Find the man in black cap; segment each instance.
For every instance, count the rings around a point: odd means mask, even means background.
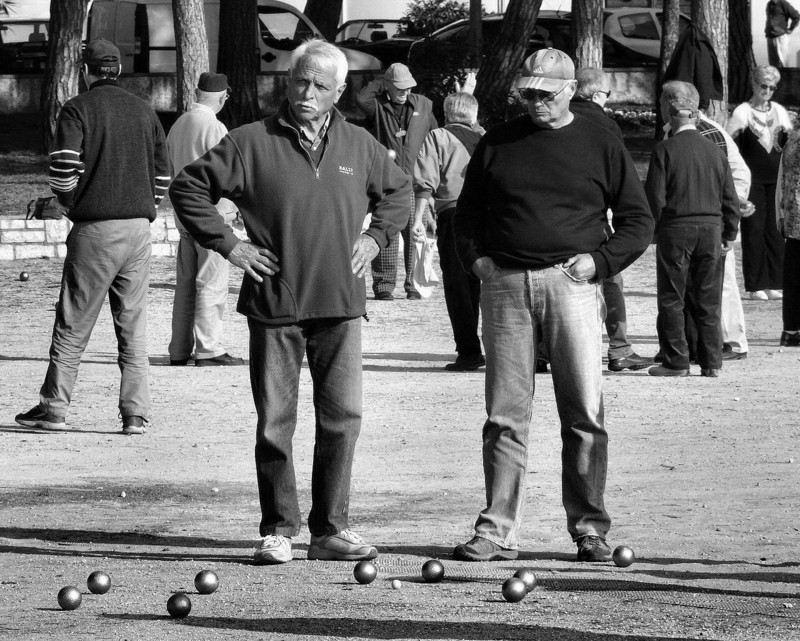
[[[229,262],[217,252],[204,248],[191,237],[176,216],[175,221],[180,237],[177,253],[176,283],[172,315],[172,335],[169,347],[170,364],[174,366],[187,366],[191,354],[195,353],[195,366],[222,366],[243,365],[243,359],[228,354],[222,344],[223,320],[228,293]],[[216,118],[231,92],[225,74],[206,72],[201,74],[196,91],[196,99],[187,112],[180,116],[169,131],[167,142],[173,175],[177,175],[186,165],[194,161],[219,142],[227,133],[227,127]],[[223,198],[216,205],[217,210],[227,224],[235,220],[237,209],[230,200]]]
[[[356,96],[356,102],[366,115],[369,128],[377,140],[387,148],[397,164],[408,176],[412,176],[417,156],[428,133],[439,126],[432,112],[432,102],[427,98],[410,91],[417,84],[408,67],[401,63],[394,63],[388,67],[382,79],[372,81],[363,87]],[[372,262],[373,290],[376,300],[392,300],[397,274],[398,237],[394,235],[388,244]],[[412,280],[412,260],[414,245],[411,233],[414,223],[414,202],[411,198],[408,224],[401,232],[404,243],[404,264],[406,273],[404,287],[408,300],[419,300],[421,296],[414,287]]]
[[[90,42],[85,49],[82,71],[89,90],[67,101],[60,114],[50,157],[50,185],[74,225],[67,240],[67,250],[50,351],[50,361],[37,406],[15,418],[23,426],[54,430],[68,430],[65,420],[82,355],[107,294],[118,342],[118,362],[121,372],[119,407],[124,434],[143,434],[150,410],[146,316],[151,248],[150,222],[156,219],[156,209],[170,184],[169,163],[163,130],[152,107],[119,86],[117,78],[121,70],[119,49],[111,42],[101,39]]]

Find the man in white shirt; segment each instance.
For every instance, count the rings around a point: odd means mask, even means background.
[[[243,359],[229,355],[222,345],[223,319],[228,292],[229,269],[227,260],[217,253],[204,248],[191,238],[176,217],[175,222],[180,234],[177,256],[177,271],[172,320],[172,335],[169,347],[170,364],[174,366],[186,366],[194,351],[196,366],[220,366],[243,365]],[[199,77],[195,103],[173,125],[167,137],[167,145],[174,176],[220,141],[227,133],[227,128],[216,117],[231,92],[225,74],[206,72]],[[235,219],[237,210],[230,200],[221,199],[216,206],[220,215],[229,223]]]

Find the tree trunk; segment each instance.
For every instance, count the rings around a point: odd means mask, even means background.
[[[42,146],[44,153],[48,153],[52,143],[60,110],[68,100],[78,94],[80,73],[82,32],[87,13],[88,0],[51,0],[50,11],[48,54],[47,64],[40,97],[40,110],[42,126]]]
[[[576,67],[581,68],[588,67],[603,68],[603,0],[584,0],[573,2],[572,21],[573,41],[575,45],[575,53]]]
[[[728,74],[729,102],[736,104],[749,99],[751,91],[750,82],[750,72],[756,66],[752,48],[753,42],[751,27],[750,2],[746,0],[741,0],[737,2],[732,2],[729,9],[730,13],[729,34],[729,69]]]
[[[486,55],[477,74],[475,96],[482,107],[483,115],[482,120],[488,124],[494,124],[505,120],[509,97],[512,91],[514,78],[524,60],[525,49],[532,35],[542,0],[510,0],[500,33],[496,41],[488,43],[485,49]]]
[[[660,63],[657,71],[655,111],[656,116],[655,139],[661,139],[665,122],[659,108],[663,79],[668,65],[676,48],[679,37],[680,0],[663,0],[662,23],[662,34],[660,58]]]
[[[336,33],[342,8],[343,0],[307,0],[305,7],[304,13],[328,41],[333,41]]]
[[[728,87],[726,82],[728,74],[728,35],[729,31],[728,16],[728,0],[695,0],[692,6],[692,20],[709,39],[717,56],[723,82],[723,97],[722,101],[711,100],[706,111],[707,116],[724,126],[727,120]]]
[[[187,111],[194,100],[197,83],[201,74],[209,69],[209,56],[207,35],[205,25],[204,5],[203,0],[173,0],[173,9],[175,36],[177,55],[176,76],[177,92],[177,111],[179,115]]]
[[[233,93],[220,114],[220,118],[228,127],[232,128],[258,120],[260,116],[257,92],[256,76],[260,66],[259,51],[256,28],[257,20],[257,7],[256,0],[220,0],[219,15],[219,47],[217,71],[227,75]]]
[[[483,50],[482,7],[481,0],[470,0],[470,62],[472,68],[479,68]]]

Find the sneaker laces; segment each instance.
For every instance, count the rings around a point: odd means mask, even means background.
[[[259,543],[257,547],[261,549],[279,547],[284,545],[285,537],[277,535],[271,534],[265,536]]]
[[[340,537],[345,539],[352,543],[360,545],[364,545],[364,540],[356,533],[349,529],[345,529],[339,533]]]

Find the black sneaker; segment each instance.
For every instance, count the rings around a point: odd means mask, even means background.
[[[586,535],[577,539],[576,543],[578,548],[577,555],[577,560],[587,562],[599,562],[610,561],[612,558],[612,551],[604,539],[596,535]]]
[[[378,292],[374,294],[374,299],[380,301],[390,301],[394,300],[394,296],[393,296],[392,292],[387,292]]]
[[[195,359],[195,366],[199,367],[216,366],[240,366],[244,364],[243,358],[234,357],[226,353],[222,354],[222,355],[210,358]]]
[[[459,355],[455,362],[446,364],[444,369],[448,371],[474,371],[485,365],[485,357],[481,354],[474,355]]]
[[[614,372],[620,372],[627,369],[633,371],[640,370],[654,364],[654,359],[640,356],[635,353],[629,355],[621,358],[609,359],[608,366],[608,370]]]
[[[780,338],[780,347],[800,347],[800,333],[783,331]]]
[[[122,418],[122,433],[128,435],[137,435],[146,433],[145,420],[140,416],[126,416]]]
[[[453,555],[455,559],[470,561],[483,562],[507,560],[513,560],[517,558],[519,552],[515,549],[507,549],[485,538],[478,536],[474,536],[471,540],[466,543],[457,545],[454,550]]]
[[[65,431],[69,429],[66,425],[65,418],[53,415],[43,410],[38,405],[27,412],[15,415],[15,421],[19,424],[28,427],[57,431]]]
[[[185,366],[189,363],[189,358],[186,358],[182,359],[170,359],[170,366]]]

